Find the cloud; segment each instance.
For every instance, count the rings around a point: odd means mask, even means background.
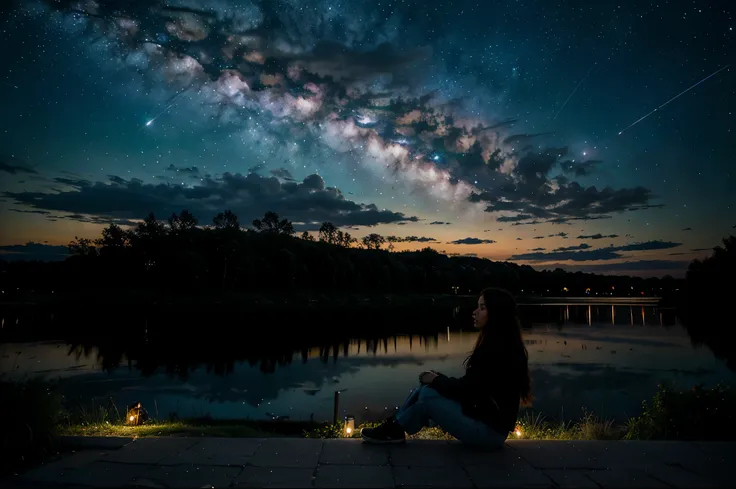
[[[0,259],[8,261],[30,260],[51,261],[59,261],[65,259],[69,254],[66,246],[51,245],[35,242],[29,242],[23,245],[10,245],[0,246]]]
[[[438,241],[434,238],[428,237],[424,237],[412,236],[402,237],[390,236],[391,240],[395,242],[416,242],[420,243],[429,242],[435,242]]]
[[[617,234],[603,235],[599,233],[592,235],[583,235],[577,236],[577,239],[591,239],[595,240],[607,238],[615,238],[619,237]]]
[[[0,159],[0,172],[4,172],[8,173],[12,175],[21,174],[37,174],[38,172],[23,162],[13,157],[5,157]]]
[[[583,250],[591,248],[591,246],[585,243],[581,243],[583,244],[573,246],[563,247],[556,248],[554,251],[568,251]]]
[[[599,160],[588,160],[586,161],[577,162],[571,161],[566,161],[559,164],[563,172],[567,174],[571,173],[578,177],[587,176],[591,174],[594,170],[596,166],[603,162]]]
[[[682,229],[682,231],[692,231],[692,228],[691,227],[687,227],[687,228]]]
[[[589,265],[575,265],[559,264],[559,267],[569,271],[579,271],[604,274],[614,272],[647,272],[652,271],[673,272],[678,271],[685,272],[690,261],[672,260],[636,260],[616,263],[612,263]]]
[[[51,213],[49,211],[39,210],[29,210],[13,209],[9,209],[10,212],[24,213],[35,214],[46,215]]]
[[[190,176],[199,177],[200,173],[199,169],[195,166],[189,167],[177,167],[171,164],[164,170],[170,172],[175,172],[183,174]]]
[[[536,240],[542,239],[545,239],[545,236],[536,236],[532,238]]]
[[[5,196],[34,210],[66,212],[81,219],[86,217],[102,222],[118,219],[141,219],[151,212],[162,218],[186,208],[202,222],[208,222],[219,212],[229,209],[241,217],[241,222],[249,222],[270,210],[293,221],[299,230],[319,228],[322,222],[328,221],[338,226],[371,226],[384,223],[417,222],[418,218],[384,209],[379,209],[373,204],[360,204],[347,199],[338,189],[326,186],[322,177],[316,174],[309,175],[301,182],[283,182],[275,177],[266,177],[253,173],[247,175],[226,173],[219,178],[206,177],[196,186],[166,184],[146,184],[137,179],[127,180],[113,176],[109,182],[92,182],[81,179],[55,178],[55,182],[66,187],[54,193],[30,192],[5,192]]]
[[[592,261],[613,260],[618,259],[623,257],[622,252],[641,251],[669,249],[681,246],[682,243],[669,242],[656,240],[651,241],[620,246],[612,246],[605,248],[601,248],[590,250],[589,246],[582,244],[577,247],[558,248],[557,250],[550,252],[536,252],[512,255],[508,260],[519,261],[551,261],[555,260],[564,261]]]
[[[447,244],[475,245],[482,244],[492,244],[497,242],[489,239],[483,239],[471,237],[464,238],[449,242]]]
[[[544,251],[547,249],[545,248],[534,248],[530,250],[533,252]]]
[[[451,223],[449,222],[437,221],[433,221],[427,224],[430,225],[451,225]]]
[[[274,176],[281,179],[289,181],[293,181],[295,180],[291,173],[288,169],[284,168],[280,168],[276,169],[270,170],[270,173]]]
[[[51,10],[67,13],[76,24],[86,24],[86,32],[104,36],[112,57],[121,66],[149,73],[156,80],[166,79],[172,94],[188,86],[203,109],[203,116],[253,130],[253,140],[258,144],[272,134],[275,148],[285,140],[299,140],[301,152],[320,143],[336,151],[353,155],[368,168],[385,170],[433,196],[456,202],[483,203],[487,212],[500,214],[496,220],[520,225],[541,222],[560,224],[582,220],[611,218],[611,214],[659,207],[649,189],[641,187],[615,189],[581,185],[567,176],[587,176],[599,162],[592,159],[578,163],[567,160],[568,147],[532,151],[530,142],[548,134],[510,133],[514,120],[468,122],[460,100],[441,100],[441,93],[423,91],[421,80],[434,63],[432,47],[415,45],[401,28],[403,18],[415,16],[414,4],[396,4],[387,13],[370,2],[351,4],[350,15],[322,9],[304,10],[295,3],[262,1],[235,11],[224,2],[207,3],[207,10],[195,8],[190,1],[187,8],[162,6],[161,2],[138,2],[131,8],[128,1],[78,2],[42,0]],[[495,86],[502,77],[485,67],[484,86]],[[435,23],[424,25],[421,32],[434,31]]]

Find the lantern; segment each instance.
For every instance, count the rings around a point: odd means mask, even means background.
[[[345,436],[350,438],[353,434],[355,430],[355,420],[354,416],[350,415],[347,415],[345,419]]]
[[[131,405],[128,409],[126,415],[126,424],[134,426],[140,425],[149,419],[147,411],[142,407],[140,401]]]

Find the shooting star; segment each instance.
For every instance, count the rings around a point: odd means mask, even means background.
[[[180,95],[187,91],[191,87],[187,87],[187,88],[178,93],[173,97],[168,105],[160,112],[152,118],[145,123],[145,126],[148,127],[152,125],[155,121],[158,118],[168,111],[176,102]]]
[[[569,95],[561,107],[554,116],[552,120],[555,120],[576,92],[578,89],[587,78],[589,76],[595,65],[595,63],[588,71],[584,76],[578,83],[573,90]]]
[[[716,75],[730,66],[730,64],[728,64],[706,77],[691,86],[670,99],[661,105],[637,120],[619,132],[618,133],[619,136],[629,129],[645,119],[652,114],[656,112],[673,101],[689,91],[696,87],[710,78]]]

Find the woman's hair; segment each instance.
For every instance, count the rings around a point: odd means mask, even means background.
[[[531,400],[531,382],[528,364],[528,353],[523,341],[516,302],[513,296],[506,290],[492,287],[484,289],[481,293],[484,300],[488,316],[487,324],[480,330],[474,349],[464,362],[465,367],[469,368],[474,364],[491,362],[512,376],[512,381],[518,385],[521,402],[527,405]]]

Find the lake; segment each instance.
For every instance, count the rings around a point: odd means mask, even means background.
[[[348,339],[334,344],[292,346],[274,350],[273,343],[262,347],[275,354],[234,356],[233,340],[223,340],[222,357],[212,361],[212,351],[199,359],[199,349],[213,348],[192,342],[188,348],[159,346],[147,349],[142,344],[126,353],[111,348],[112,341],[73,346],[65,340],[0,344],[0,370],[15,379],[40,376],[61,381],[67,399],[78,399],[89,407],[93,397],[99,405],[113,399],[119,408],[139,400],[151,412],[164,418],[174,412],[180,417],[202,416],[261,419],[280,415],[299,420],[331,420],[335,390],[341,390],[339,415],[353,414],[358,421],[383,418],[407,397],[422,370],[434,369],[451,376],[462,376],[462,362],[472,348],[477,334],[468,328],[460,330],[453,326],[431,334]],[[534,394],[533,408],[556,418],[579,419],[583,407],[600,415],[620,420],[640,413],[642,400],[651,398],[660,382],[667,381],[686,389],[698,384],[734,383],[735,374],[706,347],[693,347],[689,337],[672,312],[653,307],[603,306],[532,306],[525,312],[531,326],[524,331],[532,374]],[[260,347],[246,338],[248,352]]]

